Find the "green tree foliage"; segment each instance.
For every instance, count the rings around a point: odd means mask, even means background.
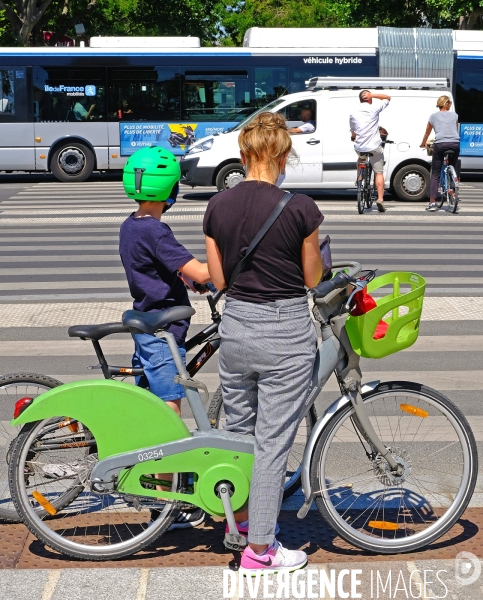
[[[207,44],[216,39],[218,21],[215,0],[176,0],[170,3],[163,0],[0,0],[0,44],[5,45],[9,44],[26,45],[45,45],[42,31],[51,31],[56,34],[50,41],[50,45],[55,45],[64,34],[75,38],[74,24],[83,23],[87,38],[95,35],[112,36],[169,36],[190,35],[201,38]]]
[[[230,0],[220,0],[225,2],[225,16],[221,19],[226,33],[223,43],[237,45],[242,43],[244,32],[251,27],[375,27],[380,26],[403,27],[422,27],[467,29],[482,28],[483,0],[323,0],[241,0],[233,4],[229,4]]]

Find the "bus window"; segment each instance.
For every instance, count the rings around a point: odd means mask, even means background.
[[[14,78],[14,70],[0,69],[0,89],[1,93],[0,98],[0,114],[4,114],[15,115],[15,101]]]
[[[254,70],[254,81],[255,85],[254,94],[255,95],[257,108],[259,108],[279,97],[287,93],[287,69],[278,67],[273,68],[263,67],[256,67]]]
[[[34,99],[34,119],[38,122],[79,121],[94,121],[105,120],[106,116],[105,107],[105,83],[104,70],[100,68],[88,70],[48,67],[33,67]]]
[[[240,121],[256,109],[254,98],[249,89],[248,75],[247,71],[228,71],[218,72],[186,71],[183,83],[183,119],[195,122],[211,122],[215,121],[226,122]]]
[[[459,118],[459,122],[468,122],[483,123],[483,113],[482,109],[483,103],[483,69],[467,69],[457,68],[456,74],[455,101],[455,105]],[[479,61],[471,61],[476,63]]]
[[[143,120],[158,121],[180,121],[180,81],[179,74],[161,67],[152,68],[141,68],[110,69],[109,74],[109,86],[108,117],[110,121],[138,121]]]

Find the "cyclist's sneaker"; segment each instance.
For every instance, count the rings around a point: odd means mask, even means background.
[[[384,203],[380,201],[376,201],[376,204],[379,212],[386,212],[386,209]]]
[[[426,208],[425,210],[428,211],[435,212],[436,210],[436,204],[430,202]]]
[[[180,512],[168,530],[169,531],[177,529],[185,529],[195,527],[199,525],[204,521],[206,514],[202,509],[195,507],[192,509],[187,509]],[[151,520],[153,521],[157,519],[160,513],[158,510],[153,509],[151,512]]]
[[[242,535],[246,536],[248,535],[249,527],[249,523],[250,522],[246,521],[241,523],[236,523],[238,532]],[[275,531],[275,535],[276,535],[280,532],[280,528],[278,523],[276,523]],[[225,533],[229,533],[228,523],[226,523],[225,529]]]
[[[248,546],[244,549],[239,570],[240,575],[252,576],[256,576],[257,572],[270,571],[274,572],[285,571],[291,572],[304,567],[307,562],[307,556],[305,552],[301,551],[294,551],[285,549],[276,539],[273,544],[261,555],[257,554]]]

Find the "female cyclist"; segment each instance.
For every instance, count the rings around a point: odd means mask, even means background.
[[[436,106],[440,110],[431,115],[420,147],[426,148],[427,140],[433,128],[436,135],[433,148],[433,154],[431,168],[430,193],[430,202],[426,208],[429,211],[436,211],[436,198],[438,191],[440,180],[440,175],[445,153],[449,150],[455,152],[449,158],[449,162],[456,168],[460,150],[460,144],[458,116],[455,112],[450,111],[452,101],[448,96],[444,95],[438,98]]]
[[[220,330],[221,340],[219,363],[227,430],[255,435],[254,463],[248,508],[236,515],[239,531],[248,534],[248,544],[241,558],[241,572],[249,574],[258,570],[293,570],[304,567],[307,560],[305,552],[285,550],[275,539],[277,520],[281,505],[287,460],[300,421],[315,357],[317,335],[310,316],[305,286],[312,287],[319,283],[323,273],[317,231],[324,218],[312,198],[296,193],[269,230],[228,292]],[[239,134],[241,159],[247,173],[246,179],[235,187],[217,194],[210,200],[204,219],[208,266],[212,280],[217,288],[224,289],[236,264],[240,261],[250,243],[285,194],[276,185],[283,177],[292,142],[282,115],[265,112],[256,116]]]

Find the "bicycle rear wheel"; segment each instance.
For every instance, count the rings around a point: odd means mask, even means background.
[[[357,195],[357,205],[359,215],[364,213],[364,190],[361,184],[358,188]]]
[[[72,557],[99,561],[116,559],[136,553],[151,543],[166,531],[178,513],[178,502],[160,501],[154,505],[151,499],[124,496],[116,492],[100,494],[90,490],[90,474],[97,460],[95,452],[80,456],[74,440],[65,442],[74,436],[63,427],[51,428],[48,433],[44,433],[52,424],[57,425],[61,417],[26,424],[12,445],[9,469],[9,478],[12,497],[18,513],[28,528],[38,539],[51,548]],[[90,449],[95,450],[95,441],[90,431],[81,422],[77,422],[76,436],[81,436],[90,442]],[[77,489],[77,497],[66,507],[64,501],[66,493],[70,493]],[[46,473],[43,465],[56,463],[61,471]],[[153,507],[160,513],[153,522],[150,515]]]
[[[343,408],[333,417],[317,442],[311,468],[312,490],[317,491],[316,504],[322,516],[340,536],[355,546],[375,552],[390,554],[413,551],[427,545],[447,532],[459,518],[469,503],[476,484],[478,461],[476,444],[468,422],[459,409],[447,398],[434,390],[418,384],[405,382],[382,383],[373,391],[364,396],[364,404],[376,432],[404,470],[399,478],[391,472],[385,460],[360,439],[354,423],[354,411],[351,405]]]
[[[0,520],[12,522],[16,522],[20,520],[12,501],[8,481],[8,465],[11,445],[22,428],[10,425],[10,421],[13,417],[15,404],[18,400],[24,397],[35,397],[62,384],[62,382],[40,374],[24,373],[15,373],[0,377]]]
[[[305,448],[313,428],[317,420],[317,416],[314,405],[300,424],[297,432],[295,441],[290,451],[288,459],[285,485],[284,489],[283,498],[286,499],[293,495],[301,486],[301,465]],[[223,428],[226,418],[223,406],[223,401],[221,389],[219,386],[213,396],[207,412],[213,426],[217,428]]]

